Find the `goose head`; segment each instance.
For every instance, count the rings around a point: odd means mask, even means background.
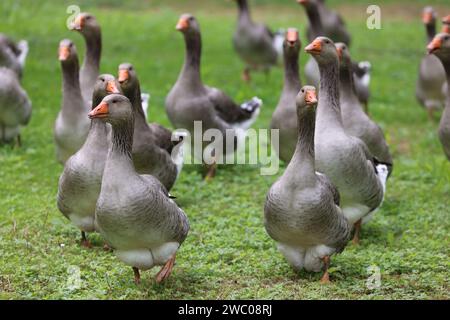
[[[296,97],[296,101],[297,109],[299,113],[303,112],[307,110],[313,110],[317,107],[318,101],[317,97],[316,88],[313,86],[303,86],[300,90]]]
[[[119,65],[118,72],[118,82],[119,82],[122,89],[125,93],[128,93],[132,91],[139,84],[136,72],[132,64],[128,63],[123,63]]]
[[[71,25],[71,30],[74,30],[86,35],[99,32],[100,28],[100,27],[96,19],[92,14],[88,13],[79,13],[75,18]]]
[[[313,0],[296,0],[298,4],[302,5],[306,8],[304,9],[307,9],[318,5],[316,4],[321,1]]]
[[[67,39],[63,39],[65,40],[60,41],[58,52],[59,60],[62,64],[69,64],[79,60],[78,59],[76,48],[74,44],[71,40]]]
[[[449,33],[450,35],[450,15],[448,15],[442,19],[443,26],[442,27],[442,33]]]
[[[432,7],[428,6],[424,8],[422,14],[422,20],[425,25],[434,25],[436,22],[436,13],[434,9]]]
[[[100,119],[113,125],[122,123],[129,120],[133,118],[133,113],[131,104],[128,98],[120,94],[111,94],[104,97],[100,104],[95,107],[89,114],[89,119]]]
[[[450,34],[446,33],[438,33],[434,38],[427,47],[429,55],[430,54],[434,54],[442,61],[450,61]]]
[[[314,59],[318,62],[319,65],[329,63],[334,61],[338,59],[338,53],[335,45],[333,41],[326,37],[317,37],[314,41],[309,44],[305,49],[307,53],[312,55]]]
[[[351,58],[349,50],[346,44],[342,43],[336,43],[335,45],[337,50],[340,63],[340,67],[344,68],[348,68],[351,64]]]
[[[298,56],[299,50],[300,52],[301,43],[299,39],[299,33],[297,29],[295,28],[289,28],[286,33],[284,42],[283,43],[283,49],[285,53],[285,55],[294,55]]]
[[[186,13],[181,15],[175,29],[181,32],[185,35],[194,34],[200,33],[200,27],[198,22],[194,16],[190,14]]]
[[[93,97],[92,102],[93,100],[94,107],[106,96],[110,94],[117,94],[121,93],[120,86],[118,82],[113,75],[109,74],[101,74],[97,79],[94,86]]]

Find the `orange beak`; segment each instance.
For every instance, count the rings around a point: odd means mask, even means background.
[[[101,102],[98,106],[91,111],[88,115],[90,119],[99,118],[106,118],[109,112],[109,107],[107,103],[105,102]]]
[[[180,18],[176,26],[176,30],[181,31],[185,30],[189,28],[189,24],[188,20],[184,18]]]
[[[336,47],[339,59],[341,60],[342,59],[342,55],[343,51],[342,48],[338,47]]]
[[[321,53],[322,49],[322,44],[321,40],[317,40],[317,39],[315,40],[305,48],[305,51],[310,54],[317,55]]]
[[[305,97],[305,101],[307,105],[313,105],[317,104],[318,100],[317,101],[316,91],[314,90],[307,90],[306,93]]]
[[[428,24],[432,22],[433,18],[433,14],[430,12],[425,12],[422,17],[422,20],[424,24]]]
[[[450,26],[450,15],[448,15],[442,19],[442,23],[445,24],[449,24]]]
[[[286,34],[286,39],[289,45],[293,47],[298,40],[298,31],[295,29],[288,29],[287,33]]]
[[[122,83],[128,80],[129,78],[129,74],[128,70],[124,69],[120,69],[122,70],[119,70],[119,75],[118,79],[119,83]]]
[[[444,33],[450,34],[450,24],[444,24],[442,28],[441,32]]]
[[[297,4],[298,3],[302,5],[304,5],[308,3],[308,0],[297,0]]]
[[[70,55],[70,50],[68,46],[61,46],[59,49],[59,60],[62,61],[66,61]]]
[[[73,24],[72,29],[73,30],[81,31],[83,29],[84,25],[84,17],[82,15],[78,15],[75,20]]]
[[[430,54],[434,53],[441,48],[442,44],[442,40],[440,38],[436,37],[435,37],[427,47],[429,55]]]
[[[108,81],[106,88],[106,91],[111,94],[112,93],[120,93],[120,92],[117,87],[115,81]]]

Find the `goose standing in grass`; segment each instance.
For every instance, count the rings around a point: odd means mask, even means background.
[[[416,86],[416,98],[427,111],[429,119],[433,120],[433,113],[437,110],[441,109],[445,102],[445,95],[442,89],[446,81],[445,71],[439,59],[434,55],[426,54],[422,59],[419,68],[419,74]],[[436,33],[436,13],[432,7],[425,7],[423,13],[423,22],[426,28],[427,36],[427,43],[431,42]]]
[[[336,46],[340,60],[340,99],[341,113],[344,127],[347,133],[360,139],[365,143],[373,156],[381,163],[386,165],[390,174],[393,168],[393,160],[381,129],[374,121],[372,121],[364,111],[362,106],[355,93],[351,58],[349,50],[344,43],[336,43]]]
[[[299,39],[298,30],[292,28],[287,31],[283,46],[284,54],[284,83],[283,90],[276,108],[272,116],[271,129],[279,129],[279,158],[288,163],[294,153],[297,143],[298,128],[297,119],[297,108],[295,103],[295,99],[301,87],[301,81],[299,75],[299,55],[301,47],[301,43]]]
[[[91,101],[94,85],[99,74],[102,45],[101,29],[96,19],[91,13],[81,13],[76,16],[72,26],[72,30],[75,30],[81,33],[85,41],[86,49],[83,64],[80,71],[80,82],[82,95],[85,101]]]
[[[5,67],[13,70],[17,75],[20,81],[22,76],[29,48],[28,47],[28,42],[25,40],[20,40],[17,44],[11,39],[4,34],[0,34],[0,67]]]
[[[86,117],[87,103],[83,98],[80,90],[79,73],[79,66],[78,57],[75,45],[70,40],[66,39],[60,42],[59,49],[59,59],[61,64],[63,77],[62,82],[62,101],[61,110],[58,115],[55,123],[54,134],[57,160],[63,165],[68,158],[77,152],[84,143],[88,133],[90,125],[90,120]]]
[[[369,219],[374,211],[380,206],[383,200],[388,169],[386,165],[377,163],[365,144],[361,140],[346,133],[341,116],[339,85],[339,59],[336,47],[331,39],[324,37],[319,37],[306,47],[305,51],[313,56],[320,68],[320,82],[319,101],[316,120],[315,137],[316,169],[320,172],[326,174],[338,189],[341,197],[341,207],[350,224],[355,226],[354,242],[358,244],[361,224]]]
[[[90,247],[90,243],[86,237],[86,232],[95,232],[95,224],[94,226],[96,204],[100,192],[102,177],[107,155],[109,142],[108,133],[109,129],[105,123],[99,119],[92,119],[91,122],[89,133],[84,144],[74,155],[69,158],[65,164],[64,170],[59,179],[57,201],[57,205],[60,212],[81,230],[81,244],[86,247]],[[111,75],[105,74],[99,76],[95,84],[92,101],[95,108],[107,94],[120,93],[118,81]],[[87,119],[87,113],[83,114]]]
[[[146,118],[142,107],[140,85],[135,69],[130,63],[124,63],[119,66],[119,74],[118,78],[124,94],[131,102],[134,114],[134,128],[132,152],[134,165],[138,173],[143,174],[150,174],[157,178],[169,191],[174,184],[182,167],[183,161],[183,149],[182,144],[179,139],[172,141],[172,132],[160,125],[155,123],[150,125],[146,122]]]
[[[314,139],[315,123],[315,109],[317,105],[316,92],[315,88],[307,85],[301,89],[296,99],[298,118],[298,142],[293,157],[284,173],[270,189],[265,202],[265,227],[268,233],[277,243],[278,248],[296,271],[304,268],[309,271],[318,272],[323,269],[325,270],[321,282],[329,282],[328,268],[330,263],[330,256],[335,253],[341,253],[350,238],[351,228],[339,205],[339,192],[326,176],[315,171]]]
[[[439,58],[443,65],[446,72],[447,84],[450,84],[450,34],[446,33],[440,33],[434,37],[434,38],[428,46],[428,50],[429,54],[433,54]],[[445,153],[448,159],[450,160],[450,85],[447,85],[447,98],[445,108],[443,113],[441,117],[438,134]]]
[[[236,104],[233,100],[220,90],[203,84],[200,73],[201,57],[201,37],[199,25],[195,17],[189,14],[183,14],[179,20],[176,29],[183,33],[186,47],[186,52],[184,65],[175,84],[166,98],[166,111],[171,122],[175,128],[188,130],[194,137],[194,121],[201,121],[203,131],[210,129],[218,129],[224,138],[223,150],[214,149],[217,153],[212,156],[217,160],[209,166],[206,178],[212,178],[215,173],[215,165],[223,154],[236,148],[236,139],[245,134],[244,130],[248,129],[257,118],[262,104],[261,100],[255,97],[251,100],[240,105]],[[198,158],[203,159],[201,154],[197,154]],[[227,130],[232,133],[227,135]],[[204,143],[203,148],[208,144]]]
[[[31,102],[25,90],[21,86],[18,76],[14,70],[4,67],[0,67],[0,145],[4,143],[11,143],[16,140],[18,146],[21,146],[21,137],[20,132],[21,128],[29,123],[31,117],[32,109]]]
[[[310,24],[307,30],[308,41],[314,40],[317,36],[325,36],[331,39],[336,42],[343,42],[349,46],[351,41],[351,36],[347,29],[344,21],[340,15],[336,12],[326,7],[324,1],[320,0],[297,0],[297,2],[303,5],[306,9],[308,14],[308,10],[317,10],[317,14],[312,22],[311,18],[309,21]],[[313,25],[315,23],[319,23],[322,25],[322,29],[323,33],[318,34]]]
[[[250,70],[263,70],[267,71],[279,61],[282,55],[282,48],[283,36],[282,32],[273,33],[266,25],[254,23],[251,16],[247,0],[234,0],[238,3],[239,13],[237,27],[233,37],[233,44],[236,51],[246,65],[242,75],[243,80],[250,81]]]
[[[144,270],[149,269],[157,265],[164,265],[156,277],[156,282],[161,282],[169,276],[174,265],[176,252],[188,234],[189,226],[188,220],[186,215],[169,196],[165,187],[154,177],[150,175],[139,175],[134,168],[132,157],[132,150],[135,113],[128,98],[117,94],[107,96],[89,115],[91,119],[100,119],[111,124],[112,128],[112,143],[107,156],[100,193],[95,214],[97,228],[110,246],[115,249],[115,253],[119,260],[132,267],[134,271],[136,284],[140,282],[140,269]]]

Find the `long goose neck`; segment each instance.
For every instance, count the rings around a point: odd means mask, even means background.
[[[301,85],[299,75],[299,71],[298,54],[285,54],[284,63],[284,82],[283,91],[282,95],[294,93],[296,95],[300,89]]]
[[[99,28],[94,31],[88,35],[85,35],[86,49],[86,54],[84,59],[83,66],[84,67],[89,65],[92,68],[99,70],[101,56],[102,44],[101,31]]]
[[[194,88],[201,87],[202,83],[200,74],[201,54],[201,36],[199,31],[195,31],[184,34],[186,51],[184,64],[179,80],[188,88]]]
[[[135,84],[131,89],[129,93],[125,92],[126,96],[129,98],[131,103],[132,103],[132,107],[134,116],[135,129],[143,128],[141,127],[143,126],[147,126],[147,123],[144,111],[143,110],[142,105],[141,92],[139,80],[135,79],[136,83]]]
[[[315,181],[315,164],[314,166],[315,158],[314,146],[315,140],[314,141],[315,127],[315,112],[312,107],[303,107],[305,108],[309,108],[309,110],[298,110],[298,138],[296,148],[293,156],[286,170],[285,175],[288,179],[298,180],[299,175],[304,183]]]
[[[318,123],[319,123],[326,127],[332,126],[336,129],[343,130],[343,127],[340,108],[339,79],[338,61],[337,59],[329,63],[323,64],[319,64],[320,74],[320,88],[319,95],[318,118]]]
[[[76,103],[70,103],[76,100],[81,101],[82,98],[79,80],[79,66],[78,59],[73,60],[68,63],[62,63],[62,75],[63,73],[62,81],[63,109],[63,113],[69,112],[78,112],[81,110],[73,110],[73,106],[83,105],[82,104]]]
[[[318,7],[316,4],[311,4],[307,6],[306,11],[308,18],[314,37],[320,36],[324,36],[323,27]]]
[[[341,65],[339,69],[340,85],[341,92],[347,96],[351,96],[355,95],[355,89],[354,85],[353,72],[351,64],[351,62],[346,63],[348,64],[342,65]]]
[[[107,128],[106,123],[105,123],[99,119],[92,119],[91,122],[90,129],[88,135],[86,139],[85,146],[91,146],[95,147],[99,145],[100,144],[107,144]]]
[[[109,152],[110,156],[118,156],[121,158],[128,159],[132,162],[132,153],[133,133],[134,127],[133,120],[134,122],[133,115],[124,121],[117,123],[112,123],[112,142],[111,147]]]
[[[436,34],[436,26],[435,22],[424,25],[426,28],[427,40],[427,44],[431,42],[432,41]]]
[[[239,12],[239,23],[252,23],[250,12],[247,0],[238,0]]]

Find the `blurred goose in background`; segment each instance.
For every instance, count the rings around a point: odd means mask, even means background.
[[[83,64],[80,71],[80,82],[82,95],[85,101],[91,101],[94,85],[99,74],[100,61],[101,57],[102,43],[101,29],[96,19],[92,14],[83,12],[77,15],[72,25],[72,30],[75,30],[81,33],[85,41],[86,49]],[[90,110],[90,103],[89,108]]]
[[[299,38],[298,30],[290,27],[287,31],[283,46],[284,54],[284,83],[283,90],[276,108],[272,116],[271,129],[279,129],[279,150],[278,157],[288,164],[296,148],[298,138],[297,109],[295,99],[301,87],[301,81],[299,77],[299,56],[301,45]]]
[[[17,74],[14,70],[4,67],[0,67],[0,145],[4,143],[11,143],[16,140],[18,146],[21,146],[21,137],[20,133],[21,127],[27,125],[31,118],[32,108],[31,102],[25,90],[21,86],[19,78]]]
[[[331,39],[336,42],[343,42],[349,46],[351,41],[351,37],[345,25],[345,23],[341,16],[336,12],[326,7],[324,0],[297,0],[298,3],[302,4],[305,8],[307,12],[309,18],[314,16],[309,16],[308,11],[317,10],[317,15],[315,15],[313,20],[309,19],[310,24],[307,30],[308,41],[314,40],[317,36],[325,36]],[[317,31],[312,25],[319,22],[322,26],[323,33],[317,35]]]
[[[270,189],[267,196],[264,209],[265,217],[265,227],[268,233],[277,243],[278,248],[296,271],[304,268],[308,271],[318,272],[323,269],[325,270],[321,282],[329,282],[328,268],[331,254],[342,252],[348,242],[352,229],[339,206],[339,194],[336,188],[326,176],[315,171],[314,139],[315,123],[315,109],[317,105],[316,91],[314,87],[304,86],[295,100],[297,105],[296,109],[298,121],[298,140],[294,155],[283,175],[276,181]]]
[[[221,90],[204,85],[201,79],[200,71],[201,59],[201,37],[199,25],[195,17],[189,14],[182,14],[176,27],[184,36],[186,48],[185,62],[177,80],[166,98],[166,111],[171,122],[175,128],[188,130],[194,137],[194,121],[201,121],[203,131],[210,129],[218,129],[224,137],[223,150],[215,150],[218,154],[211,155],[214,159],[209,167],[205,178],[212,178],[215,173],[215,165],[226,152],[236,148],[236,140],[245,137],[245,130],[249,128],[256,119],[259,113],[262,101],[256,97],[251,100],[240,105],[237,104]],[[203,159],[202,153],[196,154],[196,158]],[[226,134],[226,130],[231,130],[231,134]],[[204,143],[203,147],[209,144]]]
[[[136,71],[132,65],[128,63],[124,63],[119,66],[119,71],[118,79],[124,94],[130,100],[134,114],[134,129],[132,151],[134,165],[138,173],[143,174],[150,174],[157,178],[165,187],[169,191],[174,184],[182,167],[183,161],[183,149],[181,140],[172,141],[172,132],[162,126],[155,123],[149,125],[146,121],[144,112],[142,108],[140,86]]]
[[[419,74],[416,86],[416,97],[419,102],[427,111],[429,119],[433,121],[433,113],[437,110],[441,109],[445,102],[445,94],[443,91],[443,87],[446,82],[446,78],[445,71],[439,59],[434,55],[425,54],[421,61],[419,68]],[[423,11],[423,22],[426,28],[427,38],[427,43],[431,42],[436,33],[436,13],[432,7],[426,7]]]
[[[237,27],[233,37],[233,44],[236,51],[246,65],[242,75],[243,81],[250,81],[250,70],[262,70],[267,71],[280,60],[282,53],[282,45],[284,38],[282,30],[274,34],[266,25],[254,23],[251,16],[247,0],[234,0],[238,3],[239,13]]]
[[[445,69],[447,81],[447,84],[450,84],[450,34],[446,33],[440,33],[434,37],[434,38],[428,46],[428,50],[429,54],[433,54],[439,58],[443,65]],[[447,85],[447,95],[445,108],[440,120],[439,131],[438,131],[440,140],[442,144],[445,154],[450,161],[450,85]]]
[[[54,134],[57,160],[62,164],[66,162],[68,158],[77,152],[84,143],[88,133],[90,125],[90,120],[86,117],[87,109],[87,102],[83,99],[80,88],[79,75],[79,63],[76,48],[72,41],[65,39],[60,42],[59,49],[59,60],[61,64],[62,72],[62,97],[61,110],[58,115],[55,123]]]
[[[441,32],[444,33],[449,33],[450,35],[450,15],[448,15],[442,19],[442,28]]]
[[[74,155],[69,158],[65,164],[64,170],[59,179],[57,199],[57,205],[60,212],[81,230],[81,244],[86,247],[91,246],[86,236],[86,232],[95,232],[95,210],[97,201],[100,191],[102,178],[110,141],[107,124],[99,119],[92,119],[89,132],[85,142],[81,148]],[[99,76],[94,86],[93,99],[93,108],[99,104],[106,95],[120,92],[118,83],[112,75],[105,74]],[[89,118],[85,112],[84,117]]]
[[[110,246],[115,249],[115,253],[118,259],[133,268],[136,283],[140,282],[140,269],[144,270],[149,269],[157,265],[164,265],[155,278],[158,283],[165,280],[170,274],[174,265],[176,252],[188,234],[189,226],[188,220],[186,215],[169,196],[165,187],[153,175],[139,175],[134,168],[132,157],[132,150],[135,113],[128,98],[117,94],[107,96],[89,115],[93,119],[100,119],[111,124],[112,128],[112,145],[108,153],[102,180],[101,189],[95,212],[96,226],[98,230]]]
[[[366,144],[369,150],[378,162],[386,165],[390,174],[393,168],[393,160],[381,129],[375,122],[371,120],[365,112],[355,93],[354,87],[352,65],[350,53],[348,47],[343,43],[335,43],[340,60],[340,102],[343,125],[347,133],[360,139]]]
[[[329,11],[324,5],[323,1],[319,0],[297,0],[305,9],[309,23],[309,27],[307,33],[308,38],[311,42],[315,38],[321,36],[326,36],[337,42],[343,42],[347,44],[350,42],[350,36],[346,37],[347,31],[341,32],[339,27],[335,27],[336,21],[340,19],[335,13]],[[363,105],[367,114],[368,111],[368,101],[370,97],[370,89],[371,71],[372,67],[369,61],[365,61],[357,62],[353,61],[353,72],[356,94],[358,98]],[[305,66],[305,75],[307,83],[316,87],[319,88],[320,72],[316,61],[311,56]]]
[[[29,49],[28,46],[28,42],[25,40],[21,40],[16,43],[11,39],[4,34],[0,34],[0,67],[5,67],[10,69],[14,71],[17,75],[20,81],[22,75]]]
[[[339,59],[336,47],[331,39],[324,37],[319,37],[306,47],[305,51],[313,56],[318,63],[320,70],[320,84],[319,99],[316,122],[315,135],[316,169],[320,172],[326,174],[338,189],[341,197],[341,207],[350,224],[355,226],[354,242],[358,244],[361,224],[369,220],[372,212],[379,207],[383,200],[388,170],[386,165],[377,163],[365,144],[359,139],[348,134],[345,130],[341,115],[339,87]]]

